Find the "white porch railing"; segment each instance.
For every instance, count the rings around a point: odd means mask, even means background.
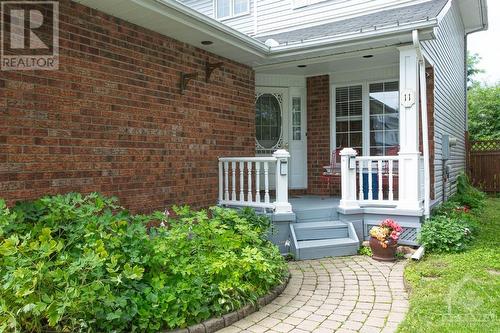
[[[257,208],[266,208],[274,210],[275,213],[292,213],[291,204],[288,201],[288,163],[289,153],[285,150],[277,150],[272,156],[266,157],[223,157],[219,158],[219,204],[229,206],[243,206]],[[271,201],[270,188],[274,188],[276,193],[275,200]],[[270,177],[271,170],[275,170],[275,177]],[[275,182],[270,185],[270,180]]]
[[[357,174],[359,181],[357,198],[361,205],[397,205],[398,191],[397,191],[399,163],[399,156],[360,156],[355,158],[355,162]]]
[[[422,158],[417,158],[402,156],[357,156],[357,152],[350,148],[345,148],[340,152],[341,158],[341,187],[342,196],[339,207],[344,209],[365,207],[369,206],[380,207],[422,207],[423,195],[423,178],[422,174],[423,168]],[[414,174],[402,175],[402,163],[406,163],[406,167],[411,164],[417,165]],[[417,180],[418,188],[409,188],[404,177],[412,177]],[[412,193],[416,193],[414,201],[412,201]]]

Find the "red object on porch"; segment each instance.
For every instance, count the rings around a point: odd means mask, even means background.
[[[341,175],[341,171],[340,154],[341,148],[336,148],[332,153],[330,161],[330,165],[323,167],[323,171],[321,175],[321,180],[327,183],[328,189],[331,190],[331,184],[335,184],[340,183]]]
[[[328,188],[330,192],[336,188],[331,186],[332,185],[339,187],[341,180],[341,158],[340,153],[343,148],[338,147],[334,150],[331,157],[330,161],[330,165],[326,166],[323,166],[323,171],[321,175],[321,180],[327,183]]]

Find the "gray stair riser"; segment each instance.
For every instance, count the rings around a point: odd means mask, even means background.
[[[305,240],[313,240],[328,239],[345,238],[349,237],[349,232],[347,226],[340,228],[328,228],[300,229],[295,229],[296,236],[298,241]]]
[[[333,220],[337,219],[338,215],[335,208],[321,208],[317,209],[313,209],[297,211],[295,212],[296,216],[297,222],[318,221],[329,220]]]
[[[318,259],[328,257],[330,257],[356,255],[359,247],[358,245],[337,245],[333,246],[317,248],[298,249],[298,255],[296,259],[302,260],[309,259]]]
[[[297,219],[296,222],[298,224],[305,224],[313,222],[322,222],[326,220],[330,220],[334,218],[326,217],[318,217],[320,218],[302,219]]]

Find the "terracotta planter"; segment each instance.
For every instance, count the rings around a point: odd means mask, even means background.
[[[372,258],[376,260],[383,261],[395,261],[395,255],[396,251],[397,243],[392,240],[391,240],[386,248],[383,247],[379,240],[373,237],[371,237],[369,242],[371,250],[372,250]]]

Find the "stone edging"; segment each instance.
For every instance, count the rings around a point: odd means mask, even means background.
[[[164,333],[213,333],[224,328],[229,326],[255,312],[271,302],[285,290],[290,278],[290,273],[288,273],[284,282],[280,285],[274,288],[266,295],[258,299],[256,305],[250,304],[245,305],[243,308],[226,314],[221,317],[213,318],[206,320],[201,323],[190,326],[186,328],[165,331],[161,331]]]

